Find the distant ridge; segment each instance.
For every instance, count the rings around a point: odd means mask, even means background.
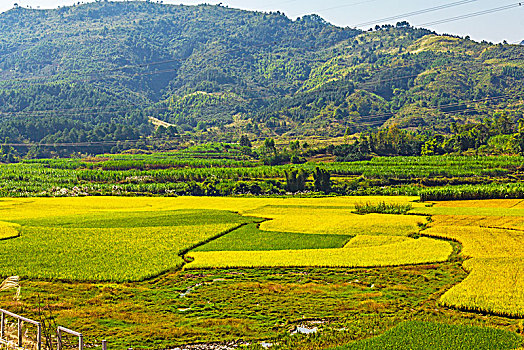
[[[293,20],[278,12],[254,12],[213,5],[183,6],[140,1],[102,1],[49,10],[16,8],[0,14],[0,144],[7,140],[16,143],[75,143],[135,140],[145,136],[161,135],[172,125],[171,131],[209,141],[232,141],[243,133],[251,138],[280,137],[337,137],[378,127],[396,126],[416,131],[451,133],[453,124],[483,120],[502,111],[511,116],[522,116],[524,106],[517,101],[524,96],[524,71],[520,57],[524,57],[524,47],[517,45],[493,45],[413,27],[405,21],[376,27],[369,31],[336,27],[315,14]],[[109,151],[106,146],[81,150],[93,153]]]

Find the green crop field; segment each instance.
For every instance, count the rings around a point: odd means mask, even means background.
[[[70,209],[64,211],[68,216],[54,210],[51,200],[42,199],[36,203],[30,203],[31,207],[25,211],[23,204],[2,203],[2,211],[7,218],[13,214],[13,221],[1,225],[1,234],[13,237],[20,232],[20,237],[0,241],[0,274],[5,276],[14,275],[31,278],[78,280],[126,281],[131,280],[141,280],[181,267],[184,262],[180,255],[192,247],[254,220],[228,211],[208,210],[173,210],[149,211],[146,205],[139,211],[119,210],[103,204],[87,213],[81,201],[64,199],[58,204]]]
[[[368,161],[321,163],[311,162],[271,166],[251,160],[226,159],[214,158],[212,153],[184,150],[176,152],[130,155],[107,155],[83,159],[49,159],[29,160],[14,164],[0,164],[0,197],[38,197],[98,195],[115,196],[126,195],[158,195],[163,196],[186,195],[223,196],[244,194],[263,195],[285,195],[287,191],[286,172],[300,169],[310,174],[305,185],[307,191],[315,191],[312,174],[318,166],[330,173],[332,182],[331,192],[340,195],[400,195],[419,196],[424,200],[483,199],[500,198],[521,198],[524,194],[524,185],[518,181],[520,167],[524,160],[522,156],[474,156],[376,157]],[[231,151],[238,145],[231,145]]]
[[[360,341],[344,346],[335,348],[332,350],[371,350],[375,349],[394,350],[410,350],[414,349],[421,350],[467,350],[471,349],[484,350],[511,350],[517,348],[522,342],[518,335],[510,332],[495,329],[421,322],[406,322],[397,326],[378,337]]]
[[[300,250],[307,249],[325,249],[342,247],[354,236],[336,235],[308,234],[277,232],[263,231],[258,228],[258,224],[254,223],[240,227],[226,235],[212,241],[193,250],[202,252],[211,251],[264,251],[294,249]]]

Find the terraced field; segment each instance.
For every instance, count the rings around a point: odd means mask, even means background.
[[[187,268],[242,266],[382,266],[445,261],[453,250],[448,243],[427,238],[415,239],[406,237],[417,233],[426,219],[421,216],[402,216],[375,214],[359,215],[351,213],[355,203],[363,198],[306,199],[177,198],[53,198],[0,200],[0,207],[3,215],[2,234],[5,238],[16,236],[20,231],[20,237],[0,242],[0,274],[34,278],[103,281],[127,281],[140,280],[179,268],[184,264],[182,253],[231,231],[231,233],[187,255],[193,260]],[[365,247],[353,244],[350,239],[364,234],[386,236],[381,240],[368,239]],[[401,197],[386,199],[395,202],[407,202],[415,198]],[[365,200],[378,201],[385,198],[373,197]],[[259,228],[256,224],[268,219]],[[401,241],[394,237],[405,237]]]
[[[407,237],[405,241],[392,243],[389,239],[385,241],[377,240],[369,240],[367,246],[353,246],[335,249],[285,250],[257,251],[225,251],[203,252],[192,252],[187,255],[195,260],[187,265],[187,269],[204,268],[261,267],[374,267],[429,263],[447,261],[453,250],[449,243],[426,238],[414,239]]]
[[[243,217],[229,211],[170,208],[168,203],[156,203],[155,199],[141,199],[71,198],[55,199],[50,198],[31,200],[0,200],[3,221],[0,227],[2,237],[16,237],[0,241],[0,276],[18,275],[25,278],[53,279],[83,281],[134,281],[152,277],[167,271],[179,269],[184,263],[182,253],[199,244],[245,224],[257,221],[251,217]],[[161,209],[152,207],[157,204]]]
[[[240,237],[238,233],[234,232],[216,242],[212,242],[189,253],[188,257],[193,260],[185,267],[189,269],[219,267],[279,267],[302,266],[331,267],[355,267],[388,266],[446,261],[452,252],[450,243],[429,239],[414,239],[409,237],[417,234],[427,220],[425,216],[377,214],[360,215],[353,213],[355,204],[365,200],[369,202],[380,202],[386,200],[392,203],[407,203],[414,199],[409,197],[373,197],[365,198],[340,197],[331,199],[295,199],[267,201],[257,208],[243,210],[242,214],[269,219],[260,224],[260,232],[233,240],[234,235]],[[261,241],[260,237],[271,239],[273,248],[269,249],[253,248],[252,240]],[[326,248],[320,242],[330,242],[339,235],[338,243]],[[316,246],[309,246],[306,250],[300,246],[313,240],[319,241]],[[228,244],[217,244],[228,239]],[[288,244],[279,244],[283,239]],[[415,203],[418,208],[424,205]]]
[[[464,267],[470,274],[464,281],[444,294],[441,299],[442,304],[462,309],[487,312],[516,317],[524,317],[524,201],[518,200],[485,200],[481,201],[439,202],[432,208],[418,208],[413,211],[434,214],[432,226],[423,232],[424,235],[449,239],[459,241],[463,246],[463,255],[467,258],[472,258],[464,263]]]
[[[3,305],[24,310],[38,310],[39,293],[50,296],[48,302],[62,324],[93,334],[108,336],[118,348],[127,348],[120,335],[140,346],[166,347],[185,342],[268,338],[277,333],[281,349],[317,349],[339,344],[349,344],[339,349],[376,349],[395,342],[399,349],[431,349],[435,341],[445,345],[442,349],[512,349],[522,344],[521,338],[514,333],[521,321],[463,313],[459,310],[479,311],[505,316],[524,317],[524,244],[524,204],[519,200],[473,201],[427,203],[413,202],[417,197],[255,198],[182,197],[174,198],[143,198],[87,197],[78,198],[0,199],[0,276],[19,275],[26,281],[21,292],[29,297],[19,303],[0,295]],[[292,325],[309,318],[321,320],[323,332],[330,332],[332,338],[286,338],[285,334]],[[363,215],[354,213],[356,203],[410,204],[413,208],[408,216],[374,213]],[[148,319],[167,326],[159,330],[151,327]],[[379,333],[383,335],[354,343],[349,342]],[[463,250],[457,256],[457,244],[450,241],[460,242]],[[461,348],[456,346],[460,334],[464,335]],[[350,329],[351,336],[338,329]]]

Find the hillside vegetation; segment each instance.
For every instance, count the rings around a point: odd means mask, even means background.
[[[524,109],[521,99],[524,89],[524,48],[519,45],[497,45],[437,34],[427,30],[414,28],[405,22],[380,27],[364,32],[355,29],[335,27],[314,14],[293,21],[281,13],[252,12],[211,5],[180,6],[143,2],[112,2],[105,1],[50,10],[38,10],[17,7],[0,15],[0,141],[23,142],[107,142],[81,150],[96,153],[110,150],[116,144],[107,141],[134,140],[147,136],[175,137],[185,134],[194,139],[231,141],[239,132],[256,137],[340,136],[374,127],[393,125],[419,131],[453,132],[452,123],[476,122],[503,111],[514,124],[521,116]],[[170,130],[162,128],[156,131],[148,116],[174,125]],[[119,144],[121,150],[137,144]]]

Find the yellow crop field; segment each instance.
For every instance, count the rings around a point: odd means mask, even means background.
[[[470,226],[446,226],[436,225],[423,232],[426,235],[456,240],[463,244],[463,253],[466,257],[475,258],[524,257],[524,231],[504,229],[498,229]]]
[[[0,199],[0,209],[2,209],[2,220],[6,221],[27,218],[73,215],[80,212],[107,211],[117,210],[122,211],[154,211],[188,209],[217,210],[227,210],[242,213],[267,206],[306,207],[339,207],[344,210],[354,208],[354,204],[363,202],[410,203],[419,197],[382,197],[378,196],[370,197],[340,197],[318,198],[245,198],[223,197],[193,197],[185,196],[176,198],[168,197],[87,197],[59,198],[32,198]],[[412,203],[413,207],[424,207],[423,203]]]
[[[483,204],[482,206],[476,207],[472,206],[472,200],[468,205],[461,203],[456,207],[452,207],[450,203],[448,202],[441,206],[439,202],[434,207],[414,207],[412,213],[435,215],[450,215],[454,216],[458,215],[467,216],[497,216],[501,217],[503,216],[524,217],[524,207],[501,207],[497,206],[493,203],[489,204]],[[494,206],[487,206],[492,205]]]
[[[426,218],[421,216],[405,215],[374,214],[360,215],[351,213],[349,209],[323,209],[303,207],[283,207],[267,206],[262,208],[246,212],[245,215],[249,215],[272,219],[261,224],[260,229],[268,231],[274,231],[304,233],[315,234],[342,234],[346,235],[373,234],[400,236],[410,235],[419,231],[419,225],[426,222]]]
[[[512,216],[492,216],[470,215],[432,215],[433,226],[470,226],[490,228],[507,228],[512,229],[524,227],[524,217]]]
[[[372,235],[358,235],[351,239],[345,246],[345,248],[371,247],[385,245],[401,243],[412,239],[405,236],[394,236]]]
[[[515,317],[524,317],[524,258],[494,258],[492,259],[472,259],[465,262],[463,267],[471,273],[464,281],[447,292],[442,296],[441,301],[443,305],[473,310],[508,315]]]
[[[7,238],[16,236],[18,231],[22,233],[20,237],[0,241],[0,274],[13,274],[29,277],[80,280],[138,280],[180,266],[183,260],[178,254],[242,225],[268,219],[261,224],[259,232],[255,225],[250,229],[263,237],[265,231],[280,243],[279,250],[242,251],[230,255],[227,250],[192,252],[191,256],[199,257],[188,267],[243,266],[385,266],[442,261],[446,260],[453,250],[449,243],[428,238],[414,239],[407,237],[420,231],[420,225],[428,221],[424,216],[376,214],[359,215],[352,213],[356,203],[381,203],[410,204],[417,208],[425,207],[424,203],[411,203],[416,197],[347,197],[325,198],[244,198],[198,197],[155,198],[139,197],[78,197],[65,198],[0,199],[0,208],[4,224],[0,224],[0,233]],[[306,249],[296,248],[293,239],[302,239],[310,242]],[[226,246],[243,246],[241,242],[225,242]],[[316,238],[297,235],[320,235]],[[330,243],[315,245],[322,240]],[[12,252],[18,252],[16,260]]]
[[[493,199],[489,200],[473,200],[451,201],[442,201],[437,203],[436,207],[464,208],[524,208],[523,201],[520,199]]]
[[[304,266],[327,267],[358,267],[391,266],[410,264],[428,263],[446,261],[452,252],[452,248],[449,243],[428,238],[412,239],[406,237],[404,241],[384,245],[355,247],[348,247],[336,249],[296,250],[264,251],[243,251],[191,252],[187,255],[195,260],[186,266],[186,268],[249,267],[293,267]]]
[[[19,232],[19,225],[14,224],[0,221],[0,240],[3,239],[12,238],[18,236]]]
[[[463,247],[462,253],[466,257],[472,258],[464,262],[464,267],[470,274],[465,280],[451,289],[442,296],[441,303],[445,305],[464,309],[489,312],[517,317],[524,317],[524,231],[522,227],[524,222],[524,207],[521,200],[487,200],[478,201],[437,202],[434,207],[414,210],[434,214],[431,227],[421,233],[425,235],[455,240],[461,243]]]

